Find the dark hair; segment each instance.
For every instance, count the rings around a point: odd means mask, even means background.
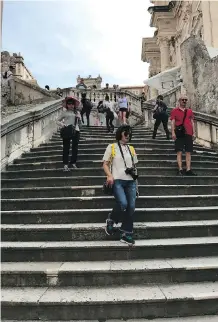
[[[72,104],[74,106],[74,110],[76,108],[75,103],[75,101],[73,99],[69,98],[65,100],[65,107],[68,111],[68,109],[67,105],[70,104]]]
[[[157,99],[162,100],[164,99],[162,95],[158,95],[157,98]]]
[[[81,94],[82,98],[86,98],[86,93],[83,93]]]
[[[106,94],[105,99],[107,101],[109,101],[109,96],[110,95]]]
[[[116,132],[116,141],[120,141],[122,137],[122,133],[125,132],[129,134],[129,141],[131,141],[132,135],[132,128],[128,125],[123,125],[119,127]]]

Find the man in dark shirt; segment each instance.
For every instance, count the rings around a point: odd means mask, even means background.
[[[167,107],[166,105],[163,101],[163,97],[162,95],[158,95],[155,107],[153,111],[153,116],[156,120],[154,126],[153,135],[153,139],[157,138],[156,137],[157,132],[158,128],[162,122],[165,132],[166,132],[166,136],[169,141],[170,137],[169,139],[168,121]]]

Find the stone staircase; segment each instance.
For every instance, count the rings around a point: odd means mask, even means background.
[[[208,149],[196,145],[193,157],[193,167],[198,177],[177,177],[175,155],[172,142],[166,140],[161,132],[155,141],[151,139],[151,131],[141,127],[135,127],[132,142],[138,153],[140,178],[139,182],[140,196],[136,203],[135,224],[136,247],[131,248],[105,235],[104,228],[105,219],[115,200],[102,194],[102,187],[104,176],[100,161],[107,144],[114,141],[114,135],[106,134],[105,128],[91,127],[82,130],[79,152],[79,169],[66,173],[62,171],[62,147],[59,134],[54,134],[49,142],[33,149],[8,167],[7,171],[2,174],[2,320],[93,320],[104,321],[112,319],[125,320],[137,319],[150,320],[157,322],[218,322],[218,154]]]

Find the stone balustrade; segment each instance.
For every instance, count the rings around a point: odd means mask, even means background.
[[[4,119],[1,126],[1,168],[3,169],[15,159],[20,157],[24,152],[28,152],[30,149],[38,146],[42,143],[46,142],[58,128],[56,122],[58,117],[62,111],[62,102],[63,98],[51,102],[47,102],[43,104],[40,104],[28,110],[12,114]],[[98,102],[95,102],[90,117],[90,126],[106,126],[105,115],[98,113],[96,106]],[[130,125],[140,124],[144,121],[140,107],[140,113],[137,113],[137,111],[133,110],[129,119]],[[115,120],[114,125],[119,127],[119,121]]]
[[[211,115],[196,111],[194,111],[195,120],[195,124],[196,142],[197,143],[203,146],[212,148],[218,150],[218,115]],[[143,103],[143,113],[144,123],[146,128],[153,128],[154,122],[152,110],[154,109],[155,100],[151,100]],[[164,102],[166,103],[169,108],[169,113],[175,107],[181,92],[180,84],[177,87],[163,94],[164,98]],[[163,130],[161,126],[159,130]]]
[[[57,100],[53,102],[48,102],[37,106],[25,112],[16,113],[11,115],[5,119],[1,126],[1,168],[3,169],[7,164],[12,162],[16,158],[20,157],[23,153],[29,151],[31,148],[39,146],[42,143],[48,140],[57,129],[56,121],[58,117],[62,110],[62,100]]]
[[[80,101],[82,97],[82,93],[86,92],[86,97],[92,101],[93,103],[97,103],[100,101],[105,99],[105,95],[108,94],[112,102],[116,102],[121,93],[125,94],[131,104],[131,110],[139,115],[142,115],[141,102],[141,97],[137,95],[136,95],[131,92],[127,90],[123,91],[118,89],[119,90],[115,90],[111,88],[106,89],[91,89],[81,90],[74,87],[69,87],[71,88],[66,88],[62,89],[63,97],[72,96],[76,96]],[[55,90],[51,92],[55,93]]]

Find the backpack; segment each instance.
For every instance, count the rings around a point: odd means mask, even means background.
[[[115,145],[115,143],[114,143],[112,144],[111,145],[111,156],[110,161],[111,163],[116,154]],[[131,153],[133,157],[136,155],[135,150],[133,146],[129,146]]]
[[[82,99],[83,108],[86,110],[91,110],[93,106],[92,102],[90,100],[86,99],[84,99],[83,101]]]

